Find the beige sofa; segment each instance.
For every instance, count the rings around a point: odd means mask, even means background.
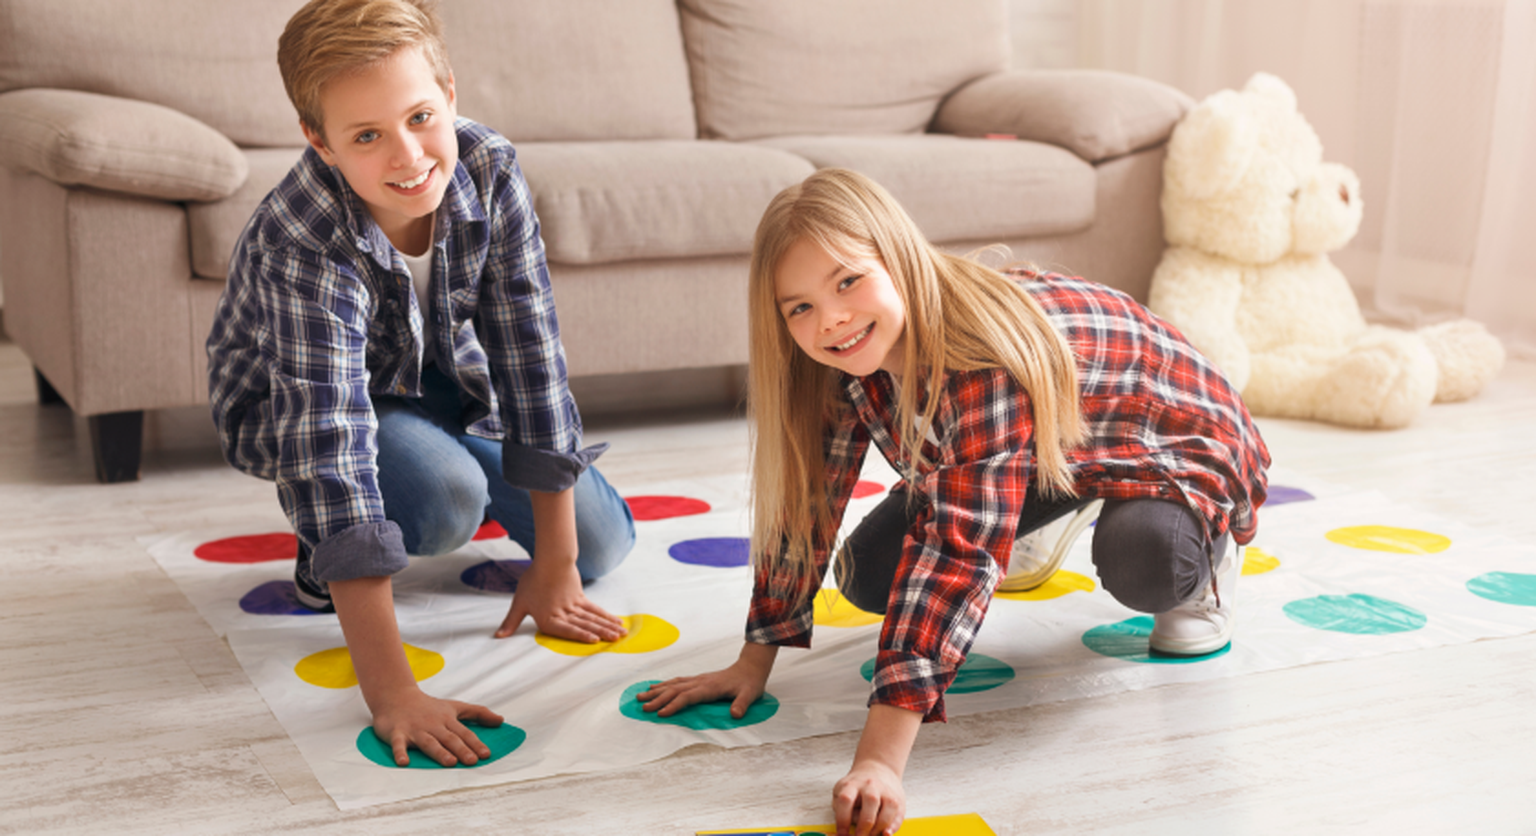
[[[449,0],[442,4],[462,114],[512,138],[537,202],[572,377],[734,365],[746,360],[745,269],[755,223],[771,195],[822,165],[861,169],[891,189],[935,242],[958,250],[1004,242],[1017,256],[1093,278],[1143,297],[1162,245],[1158,200],[1164,140],[1191,102],[1182,93],[1144,79],[1107,73],[1011,71],[1006,0]],[[0,258],[6,331],[34,363],[43,400],[61,399],[90,422],[101,480],[136,478],[143,411],[205,403],[207,370],[204,343],[234,241],[255,205],[297,159],[303,141],[275,67],[275,43],[299,0],[252,2],[0,0]]]

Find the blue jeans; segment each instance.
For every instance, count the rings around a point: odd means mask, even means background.
[[[502,475],[502,443],[466,434],[463,427],[460,394],[454,383],[433,365],[423,371],[422,398],[375,397],[374,405],[378,423],[378,476],[386,517],[400,525],[406,550],[410,555],[433,556],[450,553],[469,542],[487,516],[501,525],[515,541],[532,556],[535,534],[529,492],[510,485]],[[579,548],[577,567],[584,581],[594,580],[618,567],[635,543],[633,519],[627,504],[594,467],[588,467],[575,482],[575,514]]]

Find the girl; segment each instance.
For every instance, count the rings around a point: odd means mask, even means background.
[[[1156,614],[1152,649],[1187,656],[1218,651],[1231,640],[1238,544],[1253,539],[1269,455],[1236,391],[1178,332],[1118,291],[1078,279],[1026,272],[1005,276],[974,261],[937,252],[887,191],[855,172],[826,168],[775,197],[757,229],[750,278],[755,584],[745,646],[737,662],[725,670],[667,681],[640,695],[646,709],[668,715],[699,702],[730,698],[737,717],[762,694],[779,646],[810,646],[812,604],[865,453],[871,442],[905,478],[846,540],[834,574],[843,593],[861,609],[884,614],[868,718],[850,770],[833,791],[838,833],[894,833],[905,813],[901,776],[920,723],[945,719],[943,696],[964,660],[1019,538],[1060,517],[1078,516],[1102,499],[1092,557],[1105,590],[1131,609]]]

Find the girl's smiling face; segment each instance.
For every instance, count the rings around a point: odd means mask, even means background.
[[[849,259],[846,265],[810,238],[800,238],[784,254],[775,273],[775,301],[793,340],[811,359],[860,378],[882,369],[895,376],[900,374],[906,324],[905,305],[883,263],[878,259]]]

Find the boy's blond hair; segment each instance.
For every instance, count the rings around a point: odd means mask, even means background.
[[[447,92],[451,74],[441,22],[436,13],[436,0],[311,0],[289,20],[279,41],[278,64],[288,95],[304,125],[324,138],[320,93],[323,86],[334,78],[372,66],[407,47],[418,47],[430,66],[440,87]]]
[[[921,441],[934,420],[948,372],[1003,367],[1031,395],[1039,491],[1048,496],[1075,495],[1075,485],[1064,450],[1083,441],[1075,357],[1032,296],[1010,278],[971,259],[947,255],[933,248],[893,197],[870,178],[842,169],[821,169],[799,184],[785,189],[771,202],[757,228],[749,275],[749,405],[753,421],[753,554],[758,566],[781,560],[803,573],[812,569],[813,546],[831,549],[835,536],[826,484],[824,439],[832,422],[858,419],[836,412],[841,401],[836,386],[838,372],[809,358],[794,342],[775,300],[775,275],[786,252],[801,239],[811,240],[840,262],[880,259],[891,277],[905,308],[906,326],[900,391],[895,419],[907,460],[922,464]]]

